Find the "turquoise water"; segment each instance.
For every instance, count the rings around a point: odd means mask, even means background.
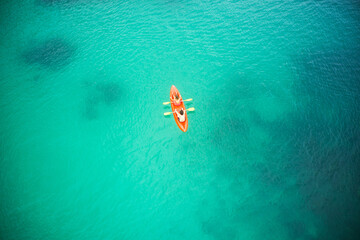
[[[44,0],[8,1],[0,4],[0,168],[0,207],[0,239],[304,239],[358,239],[360,226],[360,44],[360,6],[356,0],[332,1],[171,1],[159,0],[127,1]],[[176,85],[184,98],[194,98],[185,106],[197,108],[195,112],[189,112],[189,129],[185,134],[180,131],[172,118],[163,116],[170,108],[161,104],[168,99],[171,85]]]

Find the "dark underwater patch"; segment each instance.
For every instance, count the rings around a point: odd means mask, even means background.
[[[360,199],[358,195],[360,180],[360,110],[359,106],[360,100],[360,56],[358,50],[339,50],[327,52],[310,52],[294,57],[295,65],[293,66],[294,74],[299,78],[294,87],[300,104],[297,112],[292,113],[286,121],[273,123],[279,128],[279,132],[269,131],[273,138],[277,137],[283,141],[290,154],[284,159],[291,167],[286,171],[296,176],[298,187],[304,201],[304,205],[320,218],[327,226],[328,233],[319,239],[328,239],[329,235],[337,239],[356,239],[360,234]]]
[[[240,115],[228,114],[213,132],[212,143],[230,154],[233,157],[222,158],[217,161],[218,178],[225,178],[235,183],[230,190],[234,196],[241,196],[242,185],[236,180],[249,173],[248,181],[254,181],[254,185],[266,186],[266,192],[255,193],[255,200],[264,199],[264,204],[282,213],[285,219],[277,219],[287,230],[291,237],[295,238],[302,237],[306,239],[329,239],[329,235],[336,239],[356,239],[360,234],[360,125],[360,58],[359,49],[322,52],[320,51],[306,53],[293,58],[295,63],[292,68],[295,79],[293,87],[294,96],[297,101],[296,110],[287,114],[286,117],[269,122],[260,118],[258,113],[248,108],[244,109],[234,106],[232,110],[236,111],[243,110],[248,111],[247,120],[242,125]],[[241,134],[247,134],[250,141],[252,132],[248,130],[247,121],[265,133],[268,139],[255,149],[249,148],[246,143],[239,140]],[[202,222],[203,231],[220,239],[223,227],[214,218]],[[314,223],[317,232],[313,235],[308,232],[308,226],[305,222],[294,217],[293,212],[313,215],[319,220],[320,224]],[[248,90],[252,87],[250,83],[234,87],[233,99],[240,95],[251,100],[252,96]],[[239,159],[257,151],[265,158],[263,162],[259,159]],[[280,192],[283,196],[274,207],[268,199]],[[234,218],[224,216],[227,222],[232,223]],[[287,198],[297,200],[291,203]],[[219,224],[220,229],[212,230]],[[237,118],[238,123],[230,122]],[[234,202],[232,207],[237,209]],[[322,229],[324,224],[326,228]]]
[[[56,70],[61,68],[67,65],[71,62],[71,58],[75,55],[75,48],[63,40],[59,38],[54,38],[35,45],[29,49],[24,52],[22,56],[26,63],[30,65],[37,65],[41,66],[45,68]]]
[[[96,87],[97,91],[100,93],[101,97],[101,99],[105,104],[110,105],[116,102],[120,99],[121,91],[119,85],[113,82],[103,82],[96,85]]]
[[[350,236],[359,236],[359,228],[355,226],[360,224],[360,199],[356,197],[357,193],[357,189],[360,184],[360,132],[351,119],[345,119],[348,117],[342,117],[344,124],[338,125],[327,120],[325,116],[321,116],[323,112],[315,107],[303,118],[297,119],[297,123],[298,129],[291,130],[289,134],[295,134],[297,137],[290,146],[293,151],[293,161],[295,161],[293,172],[297,177],[300,190],[309,209],[321,217],[323,221],[327,224],[332,232],[332,235],[339,239],[356,239]],[[339,111],[338,115],[347,113]]]
[[[119,84],[114,82],[86,82],[85,85],[87,89],[87,95],[85,101],[85,107],[83,113],[83,115],[86,119],[91,120],[97,119],[99,116],[100,109],[105,106],[112,106],[120,102],[121,96],[121,92],[122,92],[121,88]]]

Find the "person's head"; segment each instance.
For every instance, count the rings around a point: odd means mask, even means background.
[[[182,116],[184,113],[184,112],[181,108],[180,113]]]
[[[179,100],[179,95],[177,94],[175,94],[175,100]]]

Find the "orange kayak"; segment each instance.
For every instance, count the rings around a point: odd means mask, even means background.
[[[188,121],[186,109],[182,98],[178,90],[177,89],[173,84],[170,91],[170,98],[171,106],[175,121],[179,128],[184,132],[186,132],[188,127]],[[175,112],[176,109],[179,113],[181,109],[182,110],[185,112],[185,120],[184,122],[180,122],[178,117],[176,113]],[[176,102],[175,97],[177,94],[179,97],[179,101],[177,101]]]

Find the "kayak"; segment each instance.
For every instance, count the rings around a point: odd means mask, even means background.
[[[173,84],[170,91],[170,98],[171,106],[174,118],[177,125],[183,132],[186,132],[188,127],[188,121],[186,109],[182,98],[179,91],[177,89]],[[185,110],[185,120],[184,122],[180,122],[176,113],[175,112],[176,109],[178,113],[179,111],[183,109],[184,112]],[[175,98],[176,93],[178,95],[180,99],[180,103],[176,103]]]

